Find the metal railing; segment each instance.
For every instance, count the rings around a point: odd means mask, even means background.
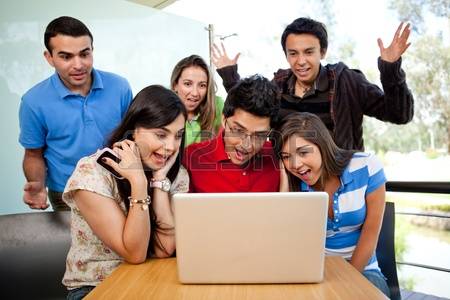
[[[446,194],[450,195],[450,182],[418,182],[420,181],[412,182],[390,181],[386,183],[386,190],[390,192],[397,192],[420,193],[431,193]],[[397,264],[402,265],[406,265],[423,268],[445,272],[450,273],[450,269],[446,268],[439,267],[416,263],[403,261],[397,261]],[[450,218],[450,216],[448,215],[432,213],[412,212],[397,212],[396,210],[396,214],[407,215],[423,216],[427,217],[446,218]]]
[[[433,193],[446,194],[450,194],[450,182],[432,182],[410,181],[406,182],[400,181],[388,181],[386,184],[387,191],[394,192],[399,192],[422,193]]]

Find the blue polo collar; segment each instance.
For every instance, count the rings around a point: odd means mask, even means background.
[[[346,185],[353,181],[354,179],[352,174],[349,170],[349,165],[347,165],[347,166],[344,170],[340,177],[341,183],[341,184]]]
[[[51,77],[51,81],[57,92],[61,98],[62,99],[63,99],[69,96],[75,96],[79,95],[78,93],[74,93],[67,88],[62,81],[59,76],[57,72],[55,70],[55,72]],[[93,68],[92,71],[93,80],[91,88],[89,94],[92,90],[99,89],[103,89],[103,83],[100,75],[98,71]]]

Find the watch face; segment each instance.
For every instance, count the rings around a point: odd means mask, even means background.
[[[151,186],[154,187],[159,188],[164,191],[167,192],[170,190],[171,184],[170,180],[167,178],[164,179],[160,181],[155,181],[157,180],[152,181]]]
[[[162,190],[166,192],[170,190],[170,181],[167,179],[166,179],[161,182],[162,184]]]

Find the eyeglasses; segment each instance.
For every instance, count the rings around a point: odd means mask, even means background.
[[[232,137],[240,138],[242,141],[246,141],[248,137],[253,142],[259,144],[263,144],[268,138],[271,132],[271,128],[267,131],[261,131],[255,132],[251,134],[248,133],[243,129],[239,127],[233,127],[228,124],[226,118],[225,123],[225,127],[228,125]]]

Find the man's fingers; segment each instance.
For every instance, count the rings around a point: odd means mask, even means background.
[[[23,200],[24,203],[31,206],[32,205],[35,203],[31,200],[27,199],[24,197]]]
[[[394,38],[394,39],[398,37],[399,36],[404,23],[403,20],[398,27],[395,33]]]
[[[406,41],[409,37],[410,33],[411,33],[410,24],[408,23],[403,30],[400,36],[400,39],[404,40],[406,43]]]
[[[48,208],[50,206],[47,203],[43,205],[38,204],[30,205],[30,208],[33,209],[37,209],[44,210]]]
[[[220,53],[220,51],[217,45],[214,43],[213,46],[213,50],[218,51],[216,52]]]
[[[212,53],[215,58],[218,59],[222,56],[223,56],[223,54],[220,50],[218,46],[215,44],[213,44]]]
[[[379,37],[377,40],[378,45],[381,51],[382,50],[384,49],[384,45],[381,39]]]
[[[217,60],[219,57],[216,52],[217,51],[211,51],[211,54],[214,59]]]
[[[227,56],[226,50],[223,43],[221,41],[221,46],[223,53],[223,55]]]
[[[241,53],[239,53],[241,52],[237,53],[233,60],[236,65],[236,63],[237,61],[240,56]]]
[[[404,48],[403,53],[408,49],[411,44],[412,43],[407,43],[406,47]]]

